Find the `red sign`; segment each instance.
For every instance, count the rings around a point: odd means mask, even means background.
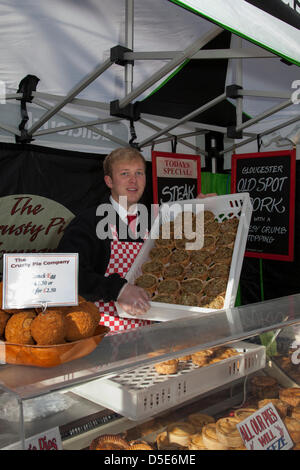
[[[249,192],[253,208],[252,217],[248,234],[245,256],[286,261],[293,261],[294,253],[294,231],[296,154],[295,150],[286,150],[278,152],[252,153],[232,156],[231,193]]]
[[[159,204],[182,200],[195,199],[200,192],[201,186],[201,159],[199,155],[192,155],[152,151],[153,195],[154,203]]]

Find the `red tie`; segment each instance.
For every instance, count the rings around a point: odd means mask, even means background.
[[[134,215],[127,215],[128,225],[132,233],[135,234],[136,230],[136,224],[137,214],[132,214]]]

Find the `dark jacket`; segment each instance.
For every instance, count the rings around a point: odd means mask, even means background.
[[[120,290],[127,281],[117,273],[104,277],[110,259],[111,247],[111,235],[108,224],[104,224],[107,213],[101,216],[97,216],[96,212],[100,205],[88,209],[81,213],[72,220],[65,230],[64,234],[59,244],[57,251],[61,253],[79,253],[79,294],[90,301],[102,300],[106,302],[113,300],[117,300]],[[134,239],[127,227],[114,210],[107,196],[101,203],[109,205],[115,216],[116,225],[118,233],[126,234],[122,241],[131,241],[143,242],[143,239]],[[99,238],[97,234],[97,226],[99,230],[101,221],[107,232],[110,233],[110,237],[105,239]]]

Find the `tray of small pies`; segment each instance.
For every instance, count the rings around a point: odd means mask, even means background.
[[[236,425],[247,418],[270,402],[274,405],[285,425],[294,443],[294,450],[300,450],[300,388],[282,388],[275,379],[267,376],[252,376],[250,386],[249,395],[245,404],[241,407],[226,412],[216,417],[206,413],[195,411],[191,413],[186,412],[186,419],[179,419],[174,411],[157,418],[152,418],[146,422],[130,429],[124,433],[115,435],[111,434],[100,435],[91,442],[89,448],[91,450],[146,450],[150,451],[163,450],[237,450],[247,450]]]
[[[190,314],[197,313],[207,313],[222,309],[234,307],[252,212],[252,207],[248,193],[235,194],[185,201],[178,201],[172,205],[164,205],[154,223],[149,237],[145,242],[126,277],[127,281],[143,288],[148,292],[150,299],[150,308],[143,318],[156,321],[165,321],[185,317]],[[202,236],[203,244],[193,243],[193,239],[185,237],[188,224],[189,216],[194,234],[202,230],[197,240]],[[130,314],[126,313],[116,302],[119,317],[132,318]],[[202,226],[197,220],[201,220]]]
[[[50,307],[43,311],[39,309],[16,309],[4,310],[0,309],[0,363],[46,367],[51,367],[83,357],[92,352],[110,330],[106,327],[99,325],[100,315],[97,307],[92,303],[79,296],[78,306],[68,307]],[[2,307],[2,301],[0,297],[0,304]],[[0,294],[2,289],[0,284]]]
[[[265,347],[245,342],[238,342],[232,347],[216,347],[211,349],[198,351],[190,355],[137,368],[108,379],[96,380],[90,383],[81,385],[72,389],[72,392],[112,410],[130,419],[139,420],[152,416],[197,396],[236,380],[265,367]],[[162,354],[162,350],[155,353],[151,353],[149,357],[155,357]]]

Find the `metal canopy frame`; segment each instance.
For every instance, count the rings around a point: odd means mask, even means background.
[[[125,35],[126,49],[123,55],[124,77],[125,96],[118,99],[118,104],[121,111],[134,104],[134,100],[156,83],[182,64],[188,59],[198,60],[217,59],[235,59],[234,82],[238,89],[236,98],[236,134],[241,133],[249,138],[233,145],[233,150],[257,139],[258,135],[265,135],[300,120],[300,115],[279,126],[274,127],[262,133],[244,133],[244,130],[285,108],[293,104],[290,95],[281,91],[267,92],[243,89],[242,76],[243,60],[250,58],[280,58],[263,49],[255,48],[242,48],[242,42],[240,38],[237,48],[223,50],[201,50],[205,45],[221,33],[223,29],[217,26],[188,46],[185,50],[178,52],[165,51],[157,52],[134,52],[134,0],[126,0],[125,23]],[[103,74],[115,61],[110,58],[99,65],[70,90],[66,96],[61,96],[37,92],[32,93],[32,102],[47,111],[26,132],[29,139],[44,135],[82,127],[87,128],[122,146],[129,146],[129,143],[102,131],[98,126],[104,123],[119,121],[123,118],[115,117],[110,114],[110,103],[105,103],[77,98],[78,94]],[[227,135],[227,128],[194,122],[193,119],[200,116],[206,110],[227,99],[226,89],[222,94],[188,114],[180,119],[174,119],[140,113],[139,123],[156,132],[138,144],[140,149],[148,146],[170,141],[176,138],[178,142],[196,152],[200,151],[207,155],[205,150],[191,144],[184,138],[209,132],[218,132]],[[242,121],[244,96],[253,96],[265,98],[275,98],[283,101],[244,123]],[[142,60],[162,60],[169,60],[166,64],[135,89],[133,89],[133,61]],[[70,113],[61,110],[67,105],[73,105],[103,112],[108,116],[85,122],[76,118]],[[51,129],[39,130],[43,125],[56,114],[69,120],[72,124]],[[20,130],[0,123],[0,128],[16,136],[20,136]],[[192,131],[175,135],[169,132],[183,125]],[[22,98],[22,93],[8,94],[5,99],[18,99]],[[166,123],[166,127],[159,127],[152,122],[156,117]],[[220,153],[226,153],[232,149],[227,149]]]

